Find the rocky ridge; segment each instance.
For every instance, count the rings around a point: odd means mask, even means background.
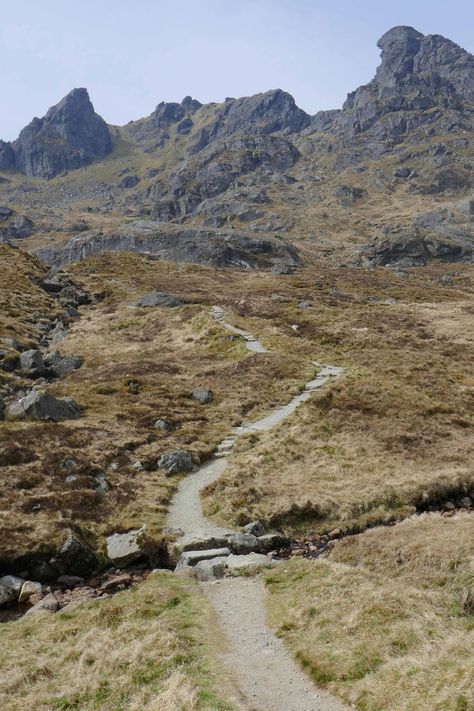
[[[51,264],[112,247],[108,234],[86,231],[90,216],[113,218],[118,249],[148,250],[147,238],[135,242],[128,237],[129,221],[184,226],[173,247],[157,248],[163,258],[240,267],[265,266],[259,258],[260,238],[265,242],[281,236],[311,259],[330,256],[341,263],[398,266],[401,252],[405,266],[423,264],[432,259],[471,261],[472,257],[472,221],[468,215],[462,224],[455,205],[472,200],[472,133],[474,60],[471,54],[441,35],[424,35],[412,27],[393,27],[379,41],[381,62],[372,81],[350,93],[342,109],[320,112],[312,117],[297,107],[292,97],[281,89],[207,105],[187,96],[182,102],[160,103],[149,117],[134,121],[119,129],[106,126],[95,113],[85,90],[75,90],[41,119],[35,119],[14,144],[0,143],[0,171],[4,171],[0,200],[19,220],[28,205],[28,219],[34,223],[34,231],[16,230],[12,217],[3,228],[3,240],[25,239],[25,247],[45,250]],[[66,170],[73,171],[50,182],[47,195],[39,184],[19,179],[15,168],[31,174],[50,178]],[[443,224],[416,224],[423,215],[447,209]],[[81,249],[62,246],[66,231],[82,237]],[[209,250],[209,234],[199,231],[213,228],[213,246],[219,245],[220,257]],[[228,243],[245,241],[246,245],[227,254]],[[81,180],[75,179],[74,168],[83,167]],[[401,200],[405,207],[403,213],[397,208]],[[86,215],[82,204],[90,201]],[[107,165],[100,160],[108,154]]]

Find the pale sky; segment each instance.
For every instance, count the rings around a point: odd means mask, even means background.
[[[0,138],[11,141],[35,115],[40,116],[74,87],[87,87],[97,112],[109,123],[120,124],[149,114],[159,101],[179,101],[188,93],[202,102],[221,101],[227,96],[243,96],[275,88],[285,89],[295,97],[297,104],[309,112],[340,107],[348,92],[371,79],[379,62],[379,51],[375,44],[383,33],[394,25],[411,25],[425,34],[442,34],[474,53],[474,3],[470,0],[399,0],[387,3],[382,0],[164,0],[0,0],[0,85],[3,97],[0,115]]]

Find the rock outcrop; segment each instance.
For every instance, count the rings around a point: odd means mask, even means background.
[[[104,158],[112,149],[111,137],[106,123],[94,110],[86,89],[80,88],[72,91],[56,105],[50,108],[43,118],[34,118],[32,122],[22,130],[18,138],[12,145],[14,156],[14,167],[29,176],[51,178],[65,171],[85,166],[97,159]],[[0,145],[0,158],[2,154]]]
[[[410,27],[401,26],[393,28],[384,34],[378,43],[381,53],[381,62],[372,81],[349,94],[341,111],[321,112],[314,117],[312,125],[317,130],[334,132],[348,140],[367,132],[370,139],[372,152],[387,150],[392,142],[400,141],[402,136],[419,128],[431,133],[436,124],[440,133],[447,133],[463,129],[469,131],[472,127],[472,105],[474,101],[474,57],[453,42],[439,35],[424,35]]]
[[[10,404],[6,410],[6,414],[9,419],[15,419],[42,420],[56,422],[72,419],[78,419],[80,416],[80,410],[78,406],[72,398],[56,398],[44,392],[38,391],[31,391],[28,395]]]
[[[118,231],[110,232],[95,230],[89,231],[69,240],[57,247],[46,247],[36,250],[35,254],[49,265],[58,267],[105,251],[130,251],[146,253],[165,260],[203,264],[219,267],[266,268],[277,262],[297,266],[300,262],[299,254],[295,247],[278,238],[265,238],[235,230],[219,230],[192,228],[164,224],[160,222],[139,220],[122,226]]]

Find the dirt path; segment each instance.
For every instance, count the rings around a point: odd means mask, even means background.
[[[233,671],[244,698],[245,708],[249,711],[345,711],[347,707],[327,693],[318,689],[297,665],[281,640],[274,635],[266,624],[264,599],[266,595],[262,581],[258,578],[228,578],[203,586],[218,614],[219,621],[228,641],[228,648],[222,659],[228,668]]]
[[[266,623],[264,602],[265,592],[261,578],[236,577],[203,584],[203,588],[216,609],[218,621],[228,640],[228,648],[223,657],[223,662],[237,682],[243,701],[236,701],[236,707],[245,711],[343,711],[348,708],[328,694],[318,690],[296,663],[281,641],[276,637]],[[208,537],[222,537],[232,532],[206,519],[202,512],[200,493],[203,488],[220,477],[228,465],[228,458],[238,438],[248,432],[269,430],[284,420],[316,390],[322,387],[330,378],[341,374],[343,369],[332,366],[319,367],[318,376],[307,383],[305,389],[285,405],[273,409],[269,414],[257,421],[244,423],[238,427],[219,445],[216,455],[191,475],[183,479],[172,502],[168,519],[170,527],[184,532],[181,542],[189,542]],[[250,334],[227,323],[221,307],[213,307],[212,314],[225,328],[243,337],[248,350],[259,353],[267,352],[265,347]]]

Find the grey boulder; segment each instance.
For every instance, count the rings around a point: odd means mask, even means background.
[[[89,574],[96,568],[98,563],[97,558],[92,548],[75,532],[69,530],[67,538],[60,550],[57,557],[61,563],[64,571],[72,575],[83,576]]]
[[[237,533],[228,537],[228,545],[231,549],[233,553],[240,554],[247,554],[253,552],[259,551],[261,547],[259,540],[256,536],[249,533]]]
[[[25,614],[30,615],[36,614],[42,612],[52,613],[56,612],[59,608],[59,602],[53,594],[48,594],[40,601],[35,605],[28,610]]]
[[[80,416],[80,410],[76,402],[71,398],[56,398],[45,392],[37,391],[31,391],[28,395],[14,402],[7,407],[6,412],[8,418],[13,419],[19,419],[40,420],[57,422],[72,419],[78,419]]]
[[[265,528],[260,521],[254,521],[244,526],[243,529],[245,533],[250,534],[257,537],[265,535]]]
[[[203,388],[196,388],[192,390],[191,395],[192,399],[202,404],[208,404],[212,403],[214,399],[214,395],[212,390]]]
[[[179,449],[161,455],[158,461],[158,467],[165,470],[168,475],[183,473],[189,472],[193,470],[195,466],[192,453],[186,450]]]
[[[40,351],[35,349],[23,351],[20,356],[20,368],[25,371],[31,374],[40,374],[43,370],[44,365],[43,361],[43,357]]]
[[[119,568],[124,567],[140,559],[144,556],[144,552],[142,546],[141,538],[146,528],[142,528],[130,531],[122,534],[116,533],[107,538],[107,554],[110,560]]]
[[[218,557],[208,560],[203,560],[197,563],[194,569],[195,578],[201,582],[206,582],[224,577],[224,573],[226,568],[226,557]]]
[[[16,600],[16,594],[12,588],[2,584],[0,584],[0,608]]]
[[[55,351],[44,358],[44,363],[55,377],[60,378],[81,367],[82,363],[82,358],[78,356],[61,356],[59,352]]]

